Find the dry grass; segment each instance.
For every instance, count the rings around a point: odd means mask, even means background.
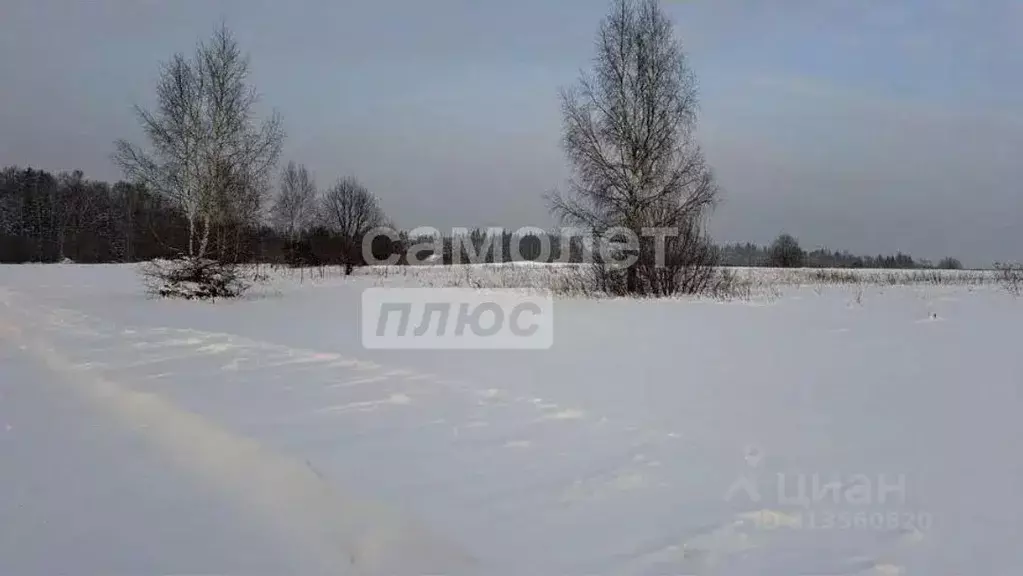
[[[583,264],[506,263],[502,264],[479,264],[404,266],[376,266],[357,268],[352,277],[380,285],[392,285],[434,287],[468,287],[480,289],[518,289],[549,292],[570,297],[605,297],[595,287],[593,267]],[[719,279],[706,296],[722,299],[746,299],[777,294],[778,288],[789,286],[914,286],[919,285],[974,286],[998,285],[1004,272],[989,270],[929,270],[853,269],[796,269],[731,267],[719,269]],[[286,275],[292,280],[315,283],[342,277],[343,271],[335,266],[303,269],[280,268],[274,271],[274,275]]]

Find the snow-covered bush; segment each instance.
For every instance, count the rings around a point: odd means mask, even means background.
[[[1008,264],[1000,263],[995,266],[999,282],[1004,288],[1012,294],[1018,296],[1023,294],[1023,264]]]
[[[163,297],[194,299],[233,298],[239,296],[249,288],[250,284],[243,276],[236,265],[205,258],[186,257],[173,260],[155,260],[141,264],[140,270],[144,284],[151,295]]]

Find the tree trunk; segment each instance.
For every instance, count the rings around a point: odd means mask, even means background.
[[[629,294],[638,294],[638,273],[635,263],[627,268],[626,275],[626,289]]]
[[[203,233],[202,238],[200,244],[199,251],[197,255],[199,258],[203,258],[205,256],[208,246],[211,232],[209,219],[204,217],[203,220]]]

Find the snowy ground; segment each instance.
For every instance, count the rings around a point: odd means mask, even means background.
[[[984,283],[832,286],[779,283],[771,297],[739,302],[557,299],[554,348],[543,351],[366,351],[359,344],[360,290],[382,282],[378,273],[350,280],[282,278],[246,300],[216,304],[148,300],[128,266],[5,266],[0,275],[0,574],[317,574],[658,575],[1019,574],[1023,568],[1023,467],[1019,338],[1023,301]],[[210,539],[168,535],[208,531]],[[139,514],[135,502],[161,502]]]

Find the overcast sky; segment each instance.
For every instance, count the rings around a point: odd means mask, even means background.
[[[386,210],[401,226],[552,225],[541,194],[562,184],[568,173],[560,147],[559,87],[571,84],[592,59],[594,35],[608,4],[598,0],[2,0],[0,7],[0,162],[56,170],[83,169],[88,177],[115,180],[120,175],[109,159],[114,138],[139,139],[132,105],[151,103],[159,64],[177,51],[189,51],[224,19],[252,58],[252,78],[266,105],[282,112],[288,134],[284,158],[306,163],[323,187],[344,175],[357,175],[380,197]],[[1023,257],[1023,4],[1017,0],[786,0],[782,1],[664,0],[701,84],[700,140],[727,194],[711,225],[716,240],[767,242],[783,230],[797,236],[806,247],[846,248],[859,253],[906,251],[922,257],[958,256],[973,266]]]

